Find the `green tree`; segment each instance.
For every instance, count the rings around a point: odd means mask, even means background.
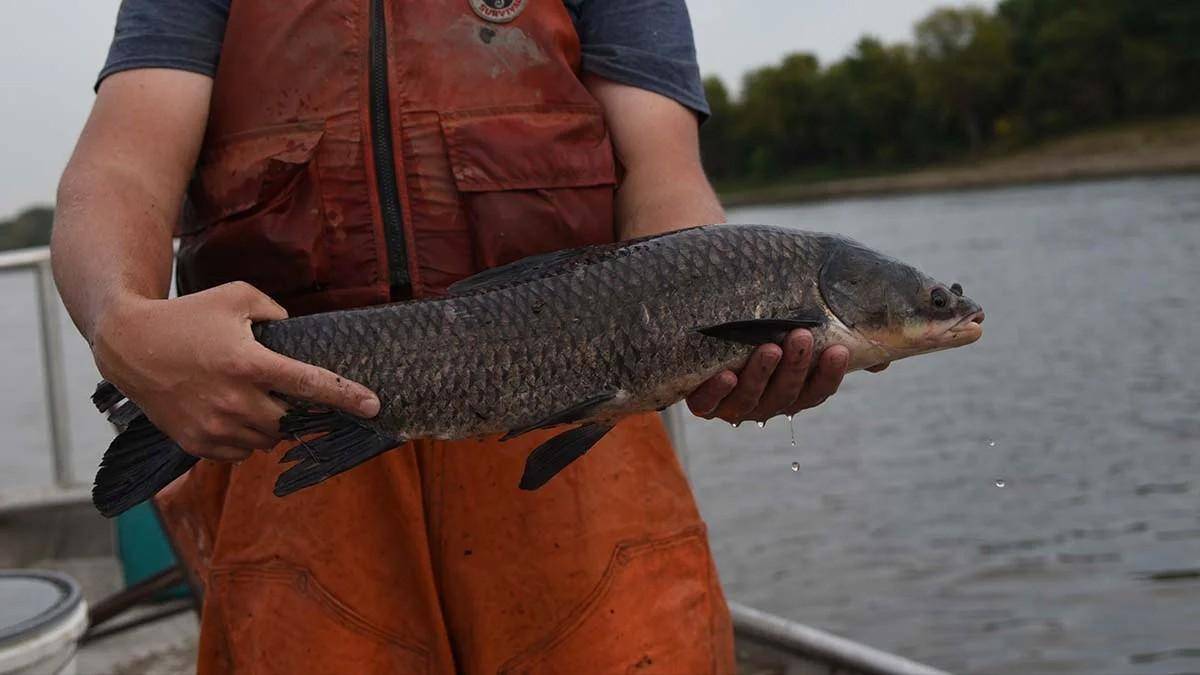
[[[905,45],[887,46],[874,37],[863,37],[847,57],[827,70],[821,83],[820,147],[829,158],[842,165],[871,164],[892,164],[906,160],[915,152],[918,145],[917,137],[916,82],[911,53]]]
[[[1200,0],[1001,0],[995,14],[978,7],[937,9],[916,25],[914,45],[886,45],[874,38],[863,37],[845,58],[825,68],[811,54],[795,53],[745,76],[741,96],[735,100],[720,80],[708,79],[706,87],[714,115],[701,131],[704,160],[714,178],[727,184],[774,179],[803,172],[888,167],[951,157],[1001,136],[1006,144],[1126,118],[1200,111]]]
[[[700,130],[701,154],[710,178],[720,181],[733,178],[741,171],[744,164],[742,145],[736,135],[736,127],[739,111],[723,82],[718,77],[710,76],[703,81],[711,116]]]
[[[922,96],[947,119],[954,119],[962,130],[972,152],[980,147],[987,131],[986,125],[1006,107],[1006,97],[1014,72],[1008,24],[980,7],[964,7],[937,9],[915,26],[917,76]]]
[[[778,66],[770,66],[747,73],[744,80],[737,135],[747,146],[746,172],[752,177],[761,179],[775,176],[821,158],[816,151],[817,111],[820,105],[819,90],[821,71],[817,58],[810,54],[798,53],[786,56]]]
[[[0,221],[0,250],[6,250],[48,245],[53,219],[53,209],[46,207],[33,207],[27,209],[8,221]]]
[[[1041,134],[1071,130],[1092,124],[1138,116],[1166,114],[1197,109],[1200,95],[1200,4],[1190,0],[1003,0],[997,11],[1013,28],[1012,48],[1021,79],[1020,112],[1032,129]]]

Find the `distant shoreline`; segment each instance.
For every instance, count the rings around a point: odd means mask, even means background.
[[[1140,176],[1200,173],[1200,117],[1134,124],[1077,134],[1049,141],[1008,154],[975,161],[878,176],[810,182],[786,182],[741,190],[722,192],[721,199],[726,207],[734,207],[877,196],[977,189],[1006,186],[1070,182]]]

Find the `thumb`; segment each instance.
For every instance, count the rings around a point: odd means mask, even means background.
[[[282,320],[288,318],[288,311],[267,295],[248,283],[236,281],[218,287],[213,290],[225,293],[245,313],[246,317],[253,322]]]

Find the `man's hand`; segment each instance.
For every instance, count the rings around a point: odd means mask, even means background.
[[[828,348],[815,360],[813,353],[813,339],[809,330],[793,330],[785,340],[783,348],[773,344],[757,348],[740,372],[724,371],[711,378],[688,397],[687,402],[694,415],[710,419],[717,418],[736,424],[748,420],[764,421],[777,415],[792,415],[821,404],[836,392],[846,371],[850,353],[844,346],[836,345]]]
[[[182,298],[167,300],[136,299],[114,304],[97,322],[92,349],[101,374],[141,407],[151,421],[190,454],[219,461],[241,461],[256,449],[269,449],[282,439],[278,426],[286,409],[271,391],[342,410],[361,417],[375,417],[381,403],[370,390],[326,370],[298,362],[271,351],[253,340],[251,322],[286,319],[286,311],[264,294],[245,283],[235,282]]]

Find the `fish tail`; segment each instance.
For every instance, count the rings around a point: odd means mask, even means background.
[[[150,422],[132,400],[116,406],[124,396],[109,383],[103,381],[92,400],[102,412],[109,411],[109,419],[121,430],[102,458],[92,491],[93,504],[104,517],[114,517],[147,500],[191,468],[199,460],[184,451]]]

